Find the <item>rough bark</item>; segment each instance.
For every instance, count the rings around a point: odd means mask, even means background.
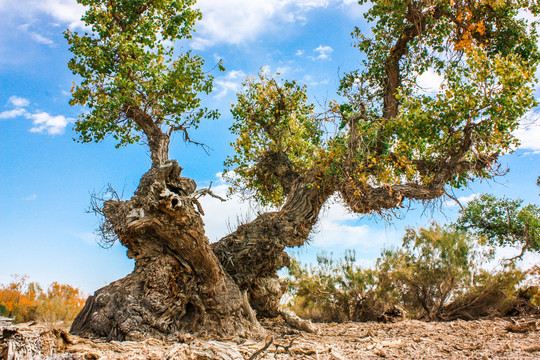
[[[103,210],[108,222],[110,221],[122,244],[128,248],[128,256],[136,261],[133,273],[99,290],[88,299],[82,311],[75,320],[70,331],[74,334],[89,337],[98,337],[113,340],[139,339],[147,336],[162,337],[173,337],[185,332],[197,334],[211,333],[218,336],[231,335],[246,335],[258,333],[261,329],[245,296],[231,277],[226,273],[212,250],[204,232],[202,219],[196,208],[196,201],[193,196],[197,186],[194,181],[180,176],[181,168],[175,161],[167,161],[159,167],[154,167],[142,177],[139,188],[130,201],[107,201]]]
[[[170,141],[170,137],[162,131],[160,127],[149,114],[140,109],[138,106],[132,105],[125,106],[124,111],[127,117],[133,120],[146,136],[148,142],[148,146],[151,154],[152,167],[157,167],[169,160],[168,156]]]
[[[280,311],[279,302],[284,290],[279,281],[277,271],[283,267],[289,265],[289,255],[283,250],[287,247],[300,246],[304,244],[317,220],[320,210],[333,192],[332,186],[323,184],[317,180],[319,174],[315,172],[307,176],[298,178],[292,186],[288,199],[280,211],[263,214],[250,223],[239,226],[237,230],[212,245],[213,249],[224,268],[233,278],[240,288],[248,293],[251,306],[262,316],[276,316]]]

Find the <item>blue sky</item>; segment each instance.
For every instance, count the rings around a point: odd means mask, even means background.
[[[73,284],[88,293],[129,273],[134,265],[120,245],[107,250],[98,247],[93,232],[98,219],[86,212],[92,190],[99,190],[110,184],[128,199],[151,162],[143,146],[135,145],[116,150],[112,141],[95,144],[75,143],[72,127],[81,110],[68,105],[69,91],[75,79],[65,65],[71,56],[61,33],[68,28],[81,30],[80,17],[84,10],[73,0],[0,0],[0,149],[0,283],[8,282],[12,274],[26,274],[33,280],[46,284],[57,281]],[[279,72],[283,77],[304,82],[314,103],[334,99],[339,75],[360,66],[360,54],[352,47],[350,34],[354,26],[369,27],[361,17],[366,8],[350,0],[201,0],[198,4],[205,18],[198,25],[193,40],[185,45],[205,58],[209,70],[222,58],[228,72],[216,74],[214,94],[205,99],[207,106],[222,110],[220,120],[206,122],[191,136],[208,144],[213,150],[209,156],[201,149],[183,144],[178,136],[170,153],[184,168],[184,175],[194,178],[202,187],[213,181],[215,192],[224,193],[226,186],[219,177],[224,159],[230,152],[229,144],[233,139],[228,130],[232,120],[229,109],[244,77],[255,74],[262,68],[271,73]],[[450,202],[440,202],[440,210],[424,212],[421,205],[390,224],[376,219],[352,216],[336,203],[328,206],[309,244],[294,252],[301,260],[310,262],[319,251],[332,251],[338,255],[348,248],[356,249],[360,263],[368,265],[376,258],[383,246],[398,245],[405,226],[424,226],[434,219],[443,222],[455,219],[458,207]],[[517,132],[523,143],[515,154],[501,158],[501,164],[511,170],[508,175],[491,182],[475,183],[455,195],[465,201],[482,192],[521,198],[538,205],[540,189],[535,186],[535,178],[540,175],[540,132],[538,126],[529,123],[536,115],[532,114],[522,122],[530,125]],[[210,199],[203,199],[208,238],[213,241],[227,233],[227,222],[235,223],[238,214],[247,214],[251,207],[232,197],[226,204]],[[419,81],[425,88],[436,87],[438,79],[428,72]],[[530,257],[529,263],[539,259]]]

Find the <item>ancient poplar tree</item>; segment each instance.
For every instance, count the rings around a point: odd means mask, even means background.
[[[211,80],[202,70],[203,59],[189,53],[180,53],[167,45],[188,36],[199,13],[192,8],[194,0],[79,0],[89,8],[83,20],[93,29],[89,34],[66,33],[74,56],[69,68],[83,79],[74,89],[72,102],[89,108],[76,125],[82,141],[98,141],[111,134],[121,145],[144,140],[151,151],[152,164],[130,201],[112,200],[103,203],[104,228],[119,239],[136,263],[134,273],[95,292],[73,324],[72,333],[116,339],[135,339],[147,336],[172,336],[181,332],[229,334],[247,334],[260,331],[256,316],[272,316],[280,313],[279,302],[283,290],[276,271],[290,262],[285,248],[304,244],[325,202],[337,194],[352,212],[364,214],[403,207],[408,201],[428,201],[443,196],[448,187],[463,187],[469,179],[492,177],[499,156],[510,151],[516,140],[512,134],[522,116],[535,104],[533,93],[534,74],[539,58],[535,29],[517,16],[520,11],[539,12],[535,1],[468,0],[374,1],[365,17],[375,24],[369,37],[356,30],[357,48],[365,54],[363,69],[346,74],[339,89],[346,101],[331,102],[325,113],[316,115],[303,87],[292,81],[278,81],[264,74],[247,80],[232,111],[235,122],[231,130],[239,137],[225,166],[237,175],[231,179],[235,189],[251,194],[262,203],[275,205],[280,210],[264,213],[212,245],[205,236],[195,181],[180,176],[181,168],[176,161],[167,159],[170,134],[180,130],[189,142],[189,132],[201,119],[216,117],[216,112],[201,108],[197,94],[211,92]],[[439,93],[423,94],[416,84],[417,76],[429,70],[445,78]]]

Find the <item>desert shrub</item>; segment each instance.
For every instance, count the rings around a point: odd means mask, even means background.
[[[516,306],[523,305],[527,305],[528,301],[522,302],[519,301],[520,295],[519,285],[526,279],[526,273],[518,269],[514,263],[507,263],[503,268],[497,271],[488,271],[480,269],[472,276],[472,280],[463,293],[459,294],[453,301],[443,307],[439,314],[439,319],[450,320],[459,319],[470,320],[493,315],[508,315]]]
[[[531,304],[535,306],[540,307],[540,265],[536,265],[526,271],[527,277],[527,281],[520,291],[521,296],[526,299],[528,299]]]
[[[525,282],[521,284],[518,290],[513,306],[508,313],[508,315],[516,316],[523,315],[540,315],[540,266],[536,265],[525,272],[527,278]]]
[[[300,316],[315,321],[324,322],[362,321],[381,320],[389,313],[395,310],[391,304],[385,301],[391,297],[388,293],[379,291],[382,287],[378,283],[377,271],[370,269],[363,269],[357,265],[354,251],[345,251],[343,259],[335,260],[332,255],[320,254],[317,258],[317,265],[309,267],[293,260],[289,269],[288,288],[292,297],[288,306]]]
[[[430,320],[473,319],[491,315],[505,315],[517,306],[520,288],[528,275],[517,267],[514,262],[505,262],[498,268],[489,271],[482,267],[489,261],[493,260],[494,248],[486,242],[486,238],[469,233],[451,226],[443,227],[433,223],[429,228],[407,229],[401,248],[383,251],[382,256],[378,259],[377,270],[380,278],[379,282],[394,288],[399,304],[405,308],[411,317]]]
[[[85,298],[80,290],[69,285],[53,283],[44,291],[42,287],[36,282],[27,282],[27,276],[14,276],[13,281],[6,285],[0,285],[0,302],[5,308],[5,316],[14,318],[15,322],[26,322],[35,320],[52,322],[63,321],[69,322],[73,320],[84,304]]]
[[[56,321],[72,321],[80,311],[84,305],[85,299],[81,294],[80,290],[69,285],[54,282],[48,287],[47,291],[41,293],[39,297],[38,305],[36,310],[37,316],[40,320],[53,322]]]
[[[471,277],[471,272],[474,267],[475,254],[473,250],[474,241],[463,232],[450,228],[445,228],[435,224],[426,229],[407,229],[401,248],[383,251],[377,263],[377,268],[382,282],[387,284],[394,289],[400,302],[411,315],[420,318],[424,317],[430,320],[439,319],[442,309],[452,299],[464,292],[465,288]]]
[[[0,301],[5,307],[7,311],[7,316],[13,318],[17,322],[25,322],[34,319],[36,315],[37,301],[37,296],[41,289],[37,283],[27,283],[27,277],[15,275],[13,281],[6,285],[1,285],[0,290]]]
[[[293,260],[289,270],[289,293],[291,297],[288,306],[302,317],[321,322],[366,321],[387,321],[406,314],[411,318],[432,320],[473,319],[491,315],[508,315],[537,312],[540,299],[540,270],[538,266],[526,272],[520,270],[515,263],[506,261],[490,272],[483,267],[488,261],[493,260],[494,248],[487,243],[486,239],[451,226],[445,227],[433,224],[429,228],[407,229],[401,248],[383,251],[374,269],[364,269],[357,266],[354,251],[347,251],[342,259],[335,260],[332,255],[324,254],[318,255],[316,266],[305,266]]]

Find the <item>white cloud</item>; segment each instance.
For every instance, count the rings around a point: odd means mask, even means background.
[[[75,121],[74,119],[65,117],[61,115],[55,116],[45,112],[29,112],[24,108],[30,105],[30,100],[16,96],[11,96],[8,101],[12,105],[16,107],[15,109],[0,112],[0,119],[10,119],[22,116],[33,121],[33,127],[28,131],[35,133],[45,133],[49,135],[56,135],[63,134],[67,125],[68,124]]]
[[[21,108],[19,108],[15,109],[6,111],[0,112],[0,119],[9,119],[27,115],[27,111],[26,110]]]
[[[285,75],[285,74],[290,72],[291,70],[292,69],[288,66],[284,66],[280,67],[277,67],[276,72],[276,74]]]
[[[21,200],[28,201],[32,201],[36,200],[38,196],[36,195],[38,194],[32,194],[30,195],[25,197]]]
[[[535,152],[540,152],[540,124],[538,120],[538,115],[534,115],[532,112],[526,116],[521,125],[513,134],[520,140],[520,144],[519,149],[528,150]]]
[[[260,71],[265,74],[271,74],[271,69],[270,65],[265,65],[261,67]]]
[[[460,197],[457,199],[459,203],[463,206],[474,200],[480,196],[480,194],[476,193],[469,195]],[[458,206],[458,204],[455,200],[451,199],[446,201],[445,200],[444,205],[447,207],[454,207]]]
[[[8,101],[14,106],[20,108],[28,106],[30,103],[31,102],[27,99],[21,97],[15,96],[11,96]]]
[[[497,267],[500,263],[505,261],[505,259],[510,259],[522,253],[520,248],[512,247],[499,247],[496,249],[495,260],[490,263],[491,267]],[[534,266],[540,264],[540,254],[536,253],[526,252],[521,261],[517,262],[518,267],[524,270],[530,269]]]
[[[248,217],[252,219],[255,218],[255,212],[251,205],[246,201],[242,201],[239,196],[233,196],[224,203],[218,199],[209,196],[205,196],[199,200],[205,213],[203,220],[205,224],[205,228],[206,234],[210,241],[214,242],[227,235],[230,231],[229,226],[235,228],[238,219]],[[211,189],[215,194],[225,198],[228,190],[228,186],[223,180],[221,174],[216,174],[217,179],[216,181],[217,185],[211,187]]]
[[[314,53],[318,53],[318,55],[316,57],[316,59],[322,60],[326,60],[330,59],[331,53],[333,52],[333,48],[329,46],[325,46],[321,45],[312,51],[316,52]]]
[[[221,98],[225,96],[230,92],[237,93],[240,89],[242,80],[247,76],[243,71],[233,70],[227,73],[224,77],[216,78],[214,82],[216,86],[219,91],[215,96],[217,98]]]
[[[319,222],[317,226],[318,231],[312,235],[313,246],[323,249],[336,249],[340,250],[351,249],[355,249],[371,253],[374,257],[378,256],[381,247],[399,242],[399,238],[396,230],[384,229],[378,229],[368,225],[359,225],[359,216],[351,213],[343,206],[339,200],[333,199],[327,209],[320,214]]]
[[[278,29],[275,24],[286,22],[290,23],[305,21],[307,12],[312,9],[320,7],[326,7],[332,2],[341,3],[341,0],[199,0],[196,5],[203,12],[203,18],[198,27],[198,36],[195,40],[196,47],[209,46],[216,43],[238,44],[253,40],[262,33]]]
[[[62,23],[67,23],[71,29],[80,28],[80,29],[84,28],[84,23],[80,20],[85,11],[85,7],[73,0],[37,0],[35,6],[43,12],[51,16]]]
[[[327,79],[322,80],[320,81],[316,81],[312,76],[308,74],[303,77],[302,81],[306,84],[310,86],[327,85],[329,84],[329,80]]]
[[[63,26],[67,25],[71,29],[84,29],[84,23],[80,20],[85,11],[85,7],[81,5],[75,0],[37,0],[9,1],[1,0],[0,5],[0,11],[7,12],[10,17],[14,17],[18,16],[35,21],[36,17],[42,14],[52,17],[54,21],[59,23]]]
[[[199,50],[206,48],[216,43],[239,44],[256,39],[261,34],[281,30],[280,24],[306,22],[309,10],[334,6],[360,7],[351,0],[199,0],[195,6],[199,8],[203,14],[203,19],[197,26],[197,32],[192,43],[193,48]],[[0,0],[0,11],[6,10],[11,14],[30,15],[40,12],[49,15],[61,24],[66,24],[71,29],[84,29],[84,24],[80,19],[86,8],[73,0],[29,0],[21,2],[10,2],[6,0]]]
[[[300,49],[296,51],[295,55],[297,56],[301,56],[303,55],[305,51]]]
[[[26,117],[33,120],[33,127],[28,131],[35,133],[46,133],[50,135],[56,135],[63,134],[68,123],[75,121],[73,120],[75,119],[67,118],[61,115],[53,116],[45,112],[38,112],[40,113],[28,114]]]

